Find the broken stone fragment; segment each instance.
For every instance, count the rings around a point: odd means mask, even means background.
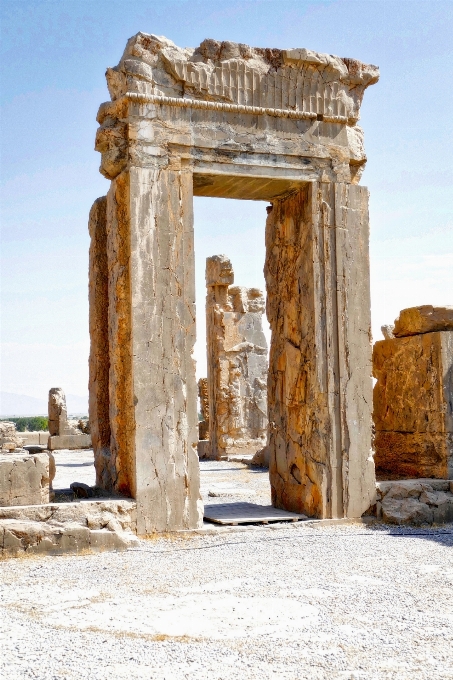
[[[73,492],[75,497],[80,498],[89,498],[93,497],[93,489],[88,485],[84,483],[78,482],[74,482],[70,484],[70,487]]]
[[[401,311],[399,316],[395,321],[393,333],[394,337],[402,337],[420,334],[437,331],[453,330],[453,306],[438,307],[434,307],[430,305],[424,305],[405,309]]]

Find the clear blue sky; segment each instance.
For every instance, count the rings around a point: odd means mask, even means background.
[[[118,63],[128,38],[139,31],[165,35],[181,46],[196,46],[206,37],[271,47],[304,47],[377,64],[381,70],[381,81],[366,92],[361,116],[369,162],[362,181],[371,191],[372,314],[374,336],[378,339],[380,324],[391,322],[401,308],[417,304],[453,304],[453,223],[452,158],[453,2],[438,0],[210,0],[144,1],[136,0],[3,0],[1,9],[2,189],[2,390],[44,398],[50,386],[59,385],[72,394],[87,395],[88,319],[87,290],[88,213],[93,200],[107,191],[109,183],[98,173],[99,157],[93,150],[98,105],[108,99],[103,72]],[[198,317],[204,317],[204,260],[207,255],[224,252],[232,258],[238,285],[263,285],[261,272],[264,258],[264,204],[258,203],[197,199],[195,207],[196,229]],[[203,375],[203,345],[199,343],[196,355]]]

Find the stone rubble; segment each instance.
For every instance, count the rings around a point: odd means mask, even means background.
[[[0,421],[0,450],[11,451],[22,448],[25,442],[25,438],[18,435],[15,424],[13,422],[5,421]]]
[[[453,522],[453,480],[415,479],[417,480],[383,481],[377,483],[377,499],[376,504],[371,513],[376,515],[377,519],[389,524],[411,524],[415,525],[428,524],[440,524]]]

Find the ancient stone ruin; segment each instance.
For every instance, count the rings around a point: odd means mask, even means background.
[[[379,479],[435,478],[440,479],[453,479],[453,307],[437,308],[429,305],[402,310],[394,326],[386,328],[387,339],[375,343],[373,354],[373,373],[376,379],[373,396],[374,408],[373,414],[376,432],[375,439],[375,456],[376,472]]]
[[[221,254],[206,259],[206,330],[209,406],[209,425],[210,457],[217,459],[225,458],[232,454],[254,454],[266,444],[267,436],[267,375],[268,371],[267,344],[262,328],[262,317],[265,306],[264,296],[259,289],[233,286],[234,274],[230,260]]]
[[[91,445],[91,438],[89,434],[84,434],[77,428],[70,425],[68,419],[65,394],[61,387],[49,389],[48,410],[48,423],[49,431],[48,450],[69,449],[78,449],[89,448]]]
[[[96,147],[102,155],[100,172],[112,182],[107,197],[97,200],[90,214],[91,253],[90,258],[90,418],[99,481],[109,489],[125,493],[137,500],[137,533],[198,527],[203,513],[199,490],[197,392],[192,352],[195,338],[193,215],[193,195],[260,200],[272,203],[266,226],[266,276],[268,317],[272,328],[268,393],[270,476],[274,505],[318,517],[359,517],[375,499],[375,481],[371,447],[371,367],[367,189],[358,185],[366,161],[362,129],[357,125],[365,89],[379,79],[377,67],[305,49],[262,49],[229,42],[203,41],[199,47],[182,49],[164,37],[139,33],[129,40],[119,65],[106,71],[111,100],[99,108]]]
[[[202,418],[199,422],[199,440],[209,440],[209,407],[208,384],[207,378],[200,378],[198,381],[198,393]]]

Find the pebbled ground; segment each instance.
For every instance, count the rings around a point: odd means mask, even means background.
[[[2,561],[0,596],[0,677],[10,680],[29,678],[44,680],[83,678],[88,680],[137,679],[176,680],[190,678],[215,680],[276,678],[281,679],[380,679],[445,680],[453,677],[453,526],[435,530],[366,527],[362,525],[313,527],[301,523],[210,535],[180,535],[141,541],[138,547],[123,553],[15,559]]]

